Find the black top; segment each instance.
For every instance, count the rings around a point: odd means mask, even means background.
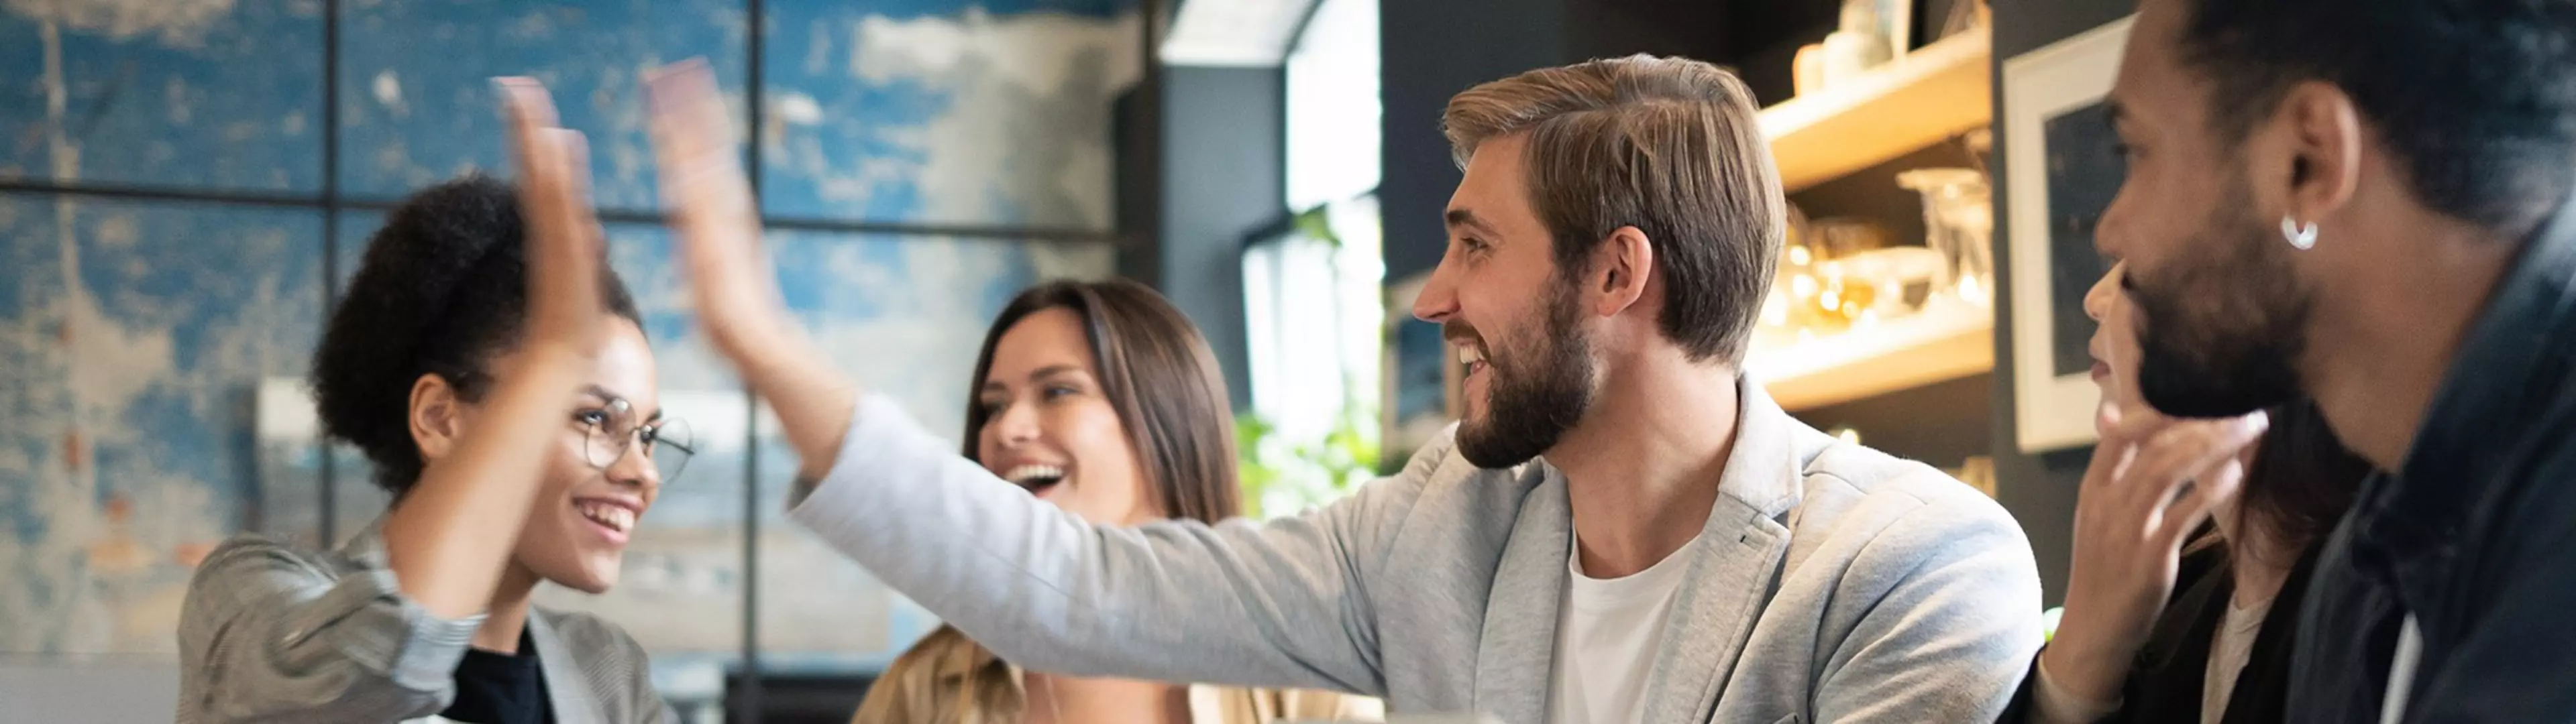
[[[2403,721],[2576,722],[2576,214],[2563,207],[2523,247],[2465,336],[2398,472],[2369,480],[2320,557],[2305,614],[2289,708],[2294,722],[2378,721],[2401,624],[2411,613],[2418,621],[2422,648]]]
[[[2224,623],[2234,588],[2227,546],[2215,543],[2187,553],[2179,564],[2174,594],[2161,612],[2121,684],[2122,708],[2100,721],[2107,722],[2197,724],[2200,720],[2208,664],[2218,627]],[[2284,717],[2290,660],[2298,635],[2296,618],[2320,547],[2311,545],[2293,567],[2267,613],[2228,700],[2222,724],[2276,723]],[[2037,657],[1998,723],[2036,722]]]
[[[538,655],[530,636],[523,630],[517,654],[505,654],[469,648],[455,670],[456,699],[439,715],[450,720],[480,724],[553,724],[554,719]]]

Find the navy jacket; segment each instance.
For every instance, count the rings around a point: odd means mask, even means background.
[[[2373,478],[2332,536],[2313,574],[2293,669],[2287,716],[2297,722],[2378,722],[2400,623],[2411,613],[2418,621],[2423,647],[2402,722],[2576,722],[2576,214],[2564,207],[2528,241],[2464,339],[2400,470]]]

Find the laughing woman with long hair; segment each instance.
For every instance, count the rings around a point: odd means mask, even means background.
[[[990,326],[977,361],[966,417],[964,455],[1000,478],[1095,523],[1122,526],[1166,517],[1214,523],[1241,513],[1228,399],[1208,345],[1195,327],[1159,294],[1131,281],[1045,283],[1019,294]],[[1374,701],[1321,692],[1264,690],[1056,676],[1014,668],[955,629],[943,626],[897,659],[869,692],[855,724],[989,724],[1003,722],[1161,722],[1201,724],[1370,719],[1381,715]]]

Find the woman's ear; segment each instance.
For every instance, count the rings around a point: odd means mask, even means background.
[[[453,448],[462,434],[464,403],[458,396],[456,388],[443,376],[428,372],[416,380],[410,394],[407,418],[411,434],[424,461],[440,459]]]

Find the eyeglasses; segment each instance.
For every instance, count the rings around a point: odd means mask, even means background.
[[[668,418],[646,422],[641,420],[628,401],[621,399],[610,399],[606,407],[577,413],[585,431],[585,460],[597,469],[608,470],[632,450],[639,450],[658,470],[660,483],[667,485],[676,480],[694,453],[694,446],[688,425],[683,420]]]

